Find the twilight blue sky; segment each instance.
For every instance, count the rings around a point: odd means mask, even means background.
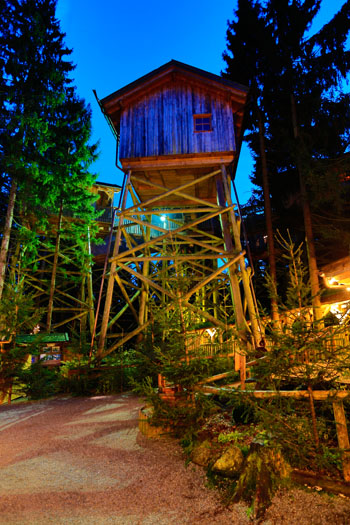
[[[100,140],[100,157],[92,169],[98,174],[98,180],[111,183],[122,184],[122,174],[115,166],[115,141],[91,90],[96,89],[98,96],[102,98],[167,62],[174,59],[219,75],[225,65],[221,57],[226,45],[227,20],[232,20],[233,12],[236,7],[236,0],[178,0],[170,2],[166,0],[84,0],[58,0],[57,17],[61,22],[61,28],[66,34],[66,43],[69,48],[73,48],[72,61],[77,66],[73,74],[78,93],[92,108],[93,137],[94,141]],[[252,163],[249,153],[244,146],[238,168],[236,181],[240,201],[244,203],[248,200],[251,190],[249,179]],[[313,31],[317,30],[335,14],[343,4],[345,0],[323,0],[321,10],[313,26]]]

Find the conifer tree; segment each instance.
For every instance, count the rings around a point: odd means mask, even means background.
[[[315,223],[312,213],[332,204],[333,209],[338,205],[344,204],[339,174],[350,160],[344,154],[348,146],[349,130],[349,96],[342,91],[342,82],[349,72],[349,51],[345,48],[350,26],[350,2],[346,1],[335,17],[316,34],[310,37],[309,32],[313,20],[320,8],[320,0],[299,0],[294,2],[271,0],[262,1],[240,0],[235,20],[230,24],[227,34],[228,50],[223,56],[228,66],[225,74],[234,75],[248,64],[249,83],[258,87],[258,102],[264,116],[266,153],[269,169],[268,179],[272,202],[272,210],[279,216],[279,228],[284,224],[296,233],[301,226],[298,222],[300,195],[303,209],[304,225],[308,246],[310,272],[315,303],[318,295],[318,280],[312,229]],[[257,160],[252,181],[262,187],[261,171],[262,162],[258,138],[258,120],[256,115],[250,125],[251,133],[249,142]],[[249,26],[252,22],[247,14],[247,10],[255,13],[254,32]],[[316,224],[318,240],[323,231]],[[257,23],[266,30],[256,31]]]
[[[56,0],[9,0],[4,3],[3,17],[0,22],[0,81],[3,88],[0,100],[1,108],[1,174],[9,189],[6,223],[3,232],[0,259],[0,298],[3,290],[9,241],[16,198],[18,207],[23,215],[34,211],[38,226],[42,229],[49,211],[58,213],[61,205],[80,214],[90,214],[92,197],[88,190],[94,179],[88,168],[95,157],[96,146],[89,146],[91,132],[90,111],[76,94],[69,75],[75,67],[67,59],[71,52],[64,46],[64,36],[55,17]]]
[[[250,0],[239,0],[236,12],[237,22],[229,23],[228,40],[228,50],[233,56],[231,57],[226,51],[223,56],[228,65],[224,76],[234,77],[242,83],[249,85],[250,89],[249,122],[248,126],[258,134],[259,140],[259,154],[262,182],[268,250],[269,266],[269,271],[271,278],[271,287],[274,291],[271,295],[271,315],[274,322],[279,324],[278,306],[276,301],[277,291],[277,279],[273,224],[266,153],[265,123],[261,107],[262,103],[262,91],[264,83],[264,77],[268,76],[269,66],[268,57],[273,46],[272,36],[269,30],[265,25],[261,6],[257,3]],[[262,50],[259,45],[263,46]]]

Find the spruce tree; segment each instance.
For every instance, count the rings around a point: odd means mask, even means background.
[[[96,145],[88,145],[91,137],[91,118],[90,109],[85,107],[84,101],[78,98],[72,89],[68,87],[66,99],[56,112],[55,119],[55,147],[48,150],[47,158],[48,164],[47,169],[51,176],[48,180],[49,190],[52,198],[48,212],[54,212],[58,218],[57,223],[54,227],[55,233],[55,251],[49,293],[49,298],[47,318],[47,330],[51,331],[51,327],[59,252],[61,240],[61,233],[64,229],[64,242],[78,247],[74,252],[74,261],[83,274],[86,270],[86,264],[92,264],[86,258],[86,247],[93,236],[93,225],[92,221],[95,217],[94,211],[91,205],[94,198],[90,191],[95,178],[89,170],[91,164],[96,157]],[[62,223],[62,215],[72,216],[72,221],[65,221],[65,229]]]
[[[46,122],[47,108],[51,107],[62,98],[62,90],[67,73],[73,68],[70,64],[61,59],[68,53],[62,46],[62,36],[59,32],[58,24],[53,23],[55,3],[44,0],[25,0],[21,2],[11,0],[6,3],[5,15],[1,20],[0,37],[1,59],[1,76],[4,92],[1,109],[3,126],[7,129],[2,132],[3,146],[3,172],[8,179],[10,188],[8,205],[0,255],[0,298],[3,290],[6,267],[6,260],[17,192],[30,186],[34,186],[41,174],[40,161],[52,139],[48,134],[48,127]]]
[[[349,51],[345,48],[350,26],[350,2],[345,2],[339,13],[314,36],[309,36],[310,27],[320,7],[320,0],[299,0],[294,2],[271,0],[262,1],[240,0],[235,20],[229,24],[227,35],[228,49],[224,56],[227,65],[226,74],[237,77],[237,72],[246,70],[245,74],[257,101],[264,118],[264,132],[267,160],[269,189],[272,200],[272,208],[281,229],[290,228],[296,237],[301,228],[305,230],[308,244],[309,262],[313,284],[313,294],[316,300],[318,283],[317,268],[313,253],[315,239],[311,229],[316,227],[318,243],[323,233],[319,223],[315,223],[315,212],[319,213],[327,206],[344,213],[344,202],[339,174],[350,160],[344,154],[348,145],[349,130],[349,96],[342,91],[342,82],[347,76],[349,69]],[[250,126],[251,133],[248,139],[256,160],[252,182],[263,188],[263,162],[258,132],[259,128],[258,113],[253,111]],[[304,226],[298,222],[298,216],[304,216]],[[303,213],[300,213],[300,194]],[[249,28],[253,21],[253,30]]]
[[[237,22],[229,23],[228,40],[228,51],[232,54],[232,58],[226,51],[223,56],[228,65],[224,76],[234,77],[242,83],[248,84],[250,89],[249,120],[248,127],[258,135],[259,154],[264,202],[265,219],[267,238],[269,266],[269,271],[271,278],[271,291],[275,290],[271,295],[271,317],[278,327],[279,321],[278,306],[276,301],[277,293],[277,278],[273,222],[266,152],[266,136],[265,123],[262,108],[262,92],[264,84],[264,78],[269,74],[269,56],[273,47],[273,42],[271,34],[265,23],[261,6],[251,0],[239,0],[236,12]]]
[[[90,110],[76,94],[69,75],[74,68],[68,59],[71,52],[64,46],[64,36],[55,17],[56,0],[9,0],[4,3],[3,17],[0,22],[0,81],[3,89],[0,96],[2,132],[1,169],[3,179],[9,189],[6,223],[3,232],[0,259],[0,298],[3,290],[9,241],[16,199],[18,210],[24,215],[35,214],[38,231],[43,230],[49,212],[58,214],[61,205],[73,212],[79,212],[79,216],[91,214],[92,197],[89,191],[94,179],[89,169],[95,157],[96,146],[89,146],[91,131]]]

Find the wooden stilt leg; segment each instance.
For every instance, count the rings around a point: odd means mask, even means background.
[[[89,323],[90,333],[92,334],[94,326],[95,321],[94,312],[94,296],[93,291],[92,268],[92,264],[90,259],[89,261],[89,265],[87,279],[88,298],[89,318]],[[87,245],[88,250],[89,260],[91,257],[91,248],[90,231],[88,228],[88,247]]]
[[[239,262],[241,277],[248,309],[251,327],[256,347],[259,344],[261,337],[257,319],[257,312],[254,304],[249,276],[246,267],[244,257],[242,256]],[[240,233],[238,223],[233,208],[230,212],[231,223],[233,232],[234,244],[237,251],[241,252],[242,248],[240,238]],[[228,179],[225,166],[223,164],[222,171],[223,185],[227,202],[230,207],[232,203],[230,188],[230,183]]]
[[[99,341],[98,350],[98,354],[100,358],[102,356],[105,343],[110,312],[112,302],[114,283],[115,280],[114,275],[116,268],[117,263],[114,259],[111,264],[106,296],[105,305],[102,322]],[[121,229],[123,222],[123,216],[121,216],[113,253],[114,258],[118,253],[122,230]],[[122,205],[122,211],[125,210],[127,197],[131,174],[129,171],[128,174]]]
[[[242,305],[242,300],[240,291],[238,278],[233,266],[229,267],[229,275],[231,288],[232,298],[234,306],[236,319],[236,323],[238,331],[241,335],[242,340],[246,339],[247,325],[244,316]],[[223,233],[225,246],[227,252],[232,252],[233,254],[234,249],[228,221],[225,214],[221,214],[220,217]],[[216,180],[218,200],[219,205],[225,207],[226,203],[222,180],[218,175]]]

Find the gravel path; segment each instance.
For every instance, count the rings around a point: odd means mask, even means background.
[[[23,405],[0,406],[0,525],[82,524],[87,525],[117,524],[122,525],[216,525],[245,525],[250,523],[243,505],[225,508],[221,505],[216,493],[206,488],[203,471],[191,465],[186,468],[181,448],[172,440],[147,439],[138,432],[137,420],[140,402],[134,395],[122,395],[59,399]],[[307,525],[350,524],[350,502],[297,490],[290,493],[278,495],[266,517],[265,524]]]
[[[181,524],[232,524],[232,512],[221,506],[214,492],[205,488],[202,471],[191,466],[186,469],[180,448],[173,441],[151,440],[144,437],[138,432],[137,420],[140,402],[134,395],[125,395],[53,400],[26,405],[0,406],[0,523],[9,525],[30,524],[118,524],[122,525]],[[245,514],[241,508],[242,519],[241,523],[247,523]]]

